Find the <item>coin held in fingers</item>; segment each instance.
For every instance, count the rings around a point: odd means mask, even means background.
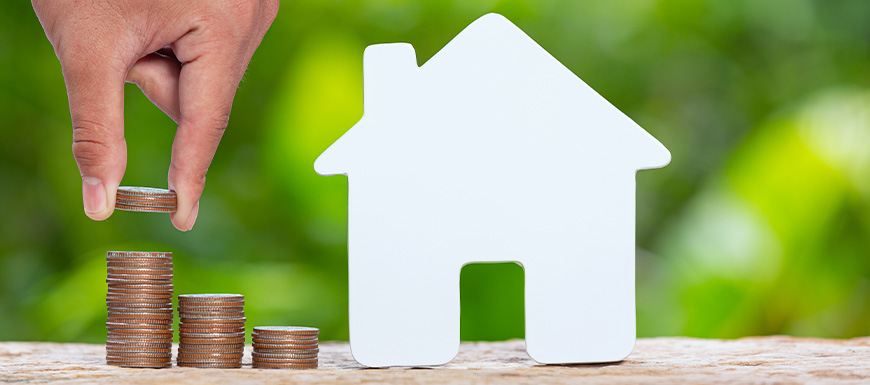
[[[115,208],[120,210],[142,212],[150,212],[171,213],[176,211],[177,207],[177,196],[175,192],[167,189],[145,187],[127,186],[120,186],[117,191]]]

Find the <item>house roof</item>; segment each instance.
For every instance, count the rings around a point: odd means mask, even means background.
[[[516,135],[515,143],[530,135],[553,136],[550,140],[559,142],[558,134],[576,142],[599,141],[583,150],[609,156],[600,147],[619,153],[636,169],[664,167],[670,160],[670,154],[664,146],[590,87],[510,21],[498,14],[487,14],[473,22],[421,67],[417,67],[413,48],[408,44],[381,44],[367,47],[364,58],[365,113],[363,119],[321,155],[315,163],[315,170],[324,175],[344,174],[363,157],[372,156],[380,150],[372,146],[395,149],[409,146],[422,135],[427,137],[419,142],[422,146],[457,146],[461,140],[484,142],[495,136]],[[427,131],[454,137],[439,143],[439,138],[422,132]],[[452,131],[459,122],[476,122],[464,130]],[[409,152],[407,156],[423,156],[419,149]],[[550,129],[557,126],[566,126],[562,131]],[[537,129],[534,133],[513,131]],[[396,122],[397,116],[404,117],[404,122]],[[579,131],[586,136],[578,141]],[[432,119],[440,119],[441,123],[432,123]]]

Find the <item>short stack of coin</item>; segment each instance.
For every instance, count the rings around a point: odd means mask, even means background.
[[[108,286],[107,301],[108,317],[106,325],[108,330],[106,350],[106,364],[127,367],[138,367],[159,368],[171,366],[173,330],[172,328],[173,318],[172,252],[143,252],[109,251],[107,255],[107,280]]]
[[[244,296],[239,294],[192,294],[188,295],[179,295],[178,302],[180,342],[176,364],[182,367],[209,368],[240,368],[244,352],[245,334]]]
[[[165,189],[142,187],[120,186],[117,191],[115,207],[117,209],[129,211],[170,213],[176,211],[177,205],[177,196],[175,192]]]
[[[278,326],[263,326],[254,328],[252,334],[253,349],[252,362],[254,368],[291,369],[316,369],[318,365],[318,337],[319,329],[308,327]]]

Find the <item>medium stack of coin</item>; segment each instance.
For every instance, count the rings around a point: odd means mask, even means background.
[[[203,368],[240,368],[244,351],[245,335],[244,296],[239,294],[192,294],[179,296],[178,308],[180,320],[179,328],[180,338],[177,360],[177,366]]]
[[[253,346],[252,360],[254,368],[291,369],[316,369],[318,365],[318,337],[319,329],[308,327],[278,326],[263,326],[253,328],[252,338]]]
[[[120,210],[144,212],[153,212],[168,213],[175,212],[177,207],[177,196],[175,192],[165,189],[142,187],[121,186],[117,190],[115,208]]]
[[[108,286],[107,301],[108,317],[106,325],[108,330],[106,349],[106,364],[127,367],[138,367],[159,368],[171,366],[173,330],[173,309],[171,301],[173,296],[172,273],[172,252],[143,252],[109,251],[107,255],[107,280]]]

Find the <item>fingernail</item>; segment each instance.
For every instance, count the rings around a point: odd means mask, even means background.
[[[84,211],[88,214],[98,214],[107,210],[107,198],[105,188],[102,182],[98,179],[94,177],[82,177],[83,185],[82,189],[83,197]]]
[[[198,215],[199,205],[199,201],[197,201],[192,210],[189,216],[185,228],[186,226],[186,231],[187,231],[191,230],[195,223]]]

